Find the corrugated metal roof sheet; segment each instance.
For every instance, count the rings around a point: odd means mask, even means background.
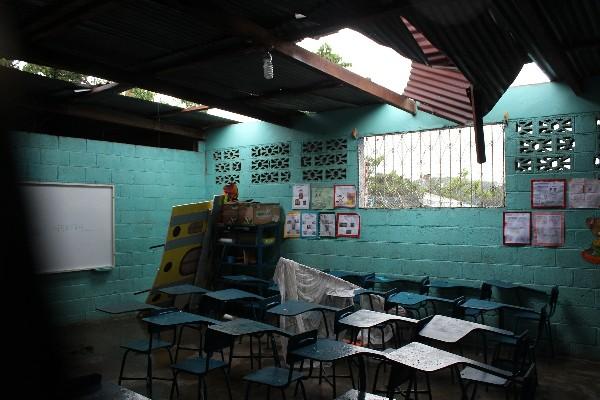
[[[471,86],[460,72],[430,67],[419,63],[413,62],[411,66],[411,74],[406,88],[404,94],[412,98],[421,102],[419,109],[459,123],[464,124],[472,120],[472,107],[466,90]]]
[[[261,50],[249,35],[232,32],[218,17],[226,12],[256,23],[280,40],[329,33],[345,26],[356,29],[415,61],[432,66],[455,66],[478,91],[483,113],[489,111],[514,79],[531,55],[552,78],[565,80],[570,84],[600,71],[600,3],[596,0],[571,0],[553,1],[531,0],[465,0],[392,2],[388,0],[264,0],[257,2],[227,0],[206,2],[142,0],[138,2],[99,2],[98,10],[61,18],[51,15],[58,9],[76,3],[45,0],[0,0],[0,7],[11,12],[25,40],[20,52],[13,46],[0,44],[0,54],[11,57],[93,73],[124,77],[133,83],[161,78],[154,82],[160,91],[171,90],[179,97],[191,96],[197,102],[202,95],[221,107],[230,103],[233,111],[238,104],[253,103],[253,112],[279,122],[298,114],[290,107],[295,101],[304,108],[312,102],[305,99],[312,96],[315,109],[324,110],[328,107],[353,106],[381,100],[355,88],[329,89],[338,95],[319,101],[313,98],[319,93],[309,88],[337,82],[328,74],[298,67],[295,62],[276,60],[276,78],[271,81],[261,80],[260,61],[254,60]],[[413,69],[414,81],[407,90],[422,101],[422,111],[429,107],[457,118],[464,118],[464,100],[459,100],[439,70]],[[47,27],[28,42],[31,25],[44,20]],[[161,74],[162,69],[169,66],[183,66],[191,62],[188,67]],[[268,97],[258,101],[248,98],[265,92]],[[290,95],[272,96],[276,91],[287,91]],[[302,13],[307,18],[295,19],[294,13]]]

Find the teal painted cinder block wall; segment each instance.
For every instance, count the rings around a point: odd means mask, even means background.
[[[162,249],[152,250],[147,249],[152,245],[164,243],[172,206],[202,200],[205,194],[204,151],[193,152],[21,132],[14,132],[11,136],[19,180],[32,181],[102,184],[113,184],[115,188],[115,257],[116,267],[108,271],[87,271],[42,275],[48,301],[53,307],[57,323],[69,323],[107,316],[94,310],[97,306],[133,299],[144,301],[146,295],[134,296],[133,293],[151,287],[162,253]]]
[[[361,216],[361,239],[330,239],[324,240],[288,239],[282,244],[283,256],[311,266],[323,268],[369,271],[449,279],[477,285],[483,280],[501,279],[549,291],[552,285],[560,286],[559,306],[552,320],[558,351],[600,360],[600,268],[582,261],[579,252],[590,245],[592,238],[584,223],[586,217],[600,215],[599,210],[565,210],[566,226],[566,246],[557,249],[534,247],[507,247],[502,245],[502,213],[506,210],[530,210],[529,183],[533,175],[515,173],[514,164],[518,144],[513,127],[517,120],[559,115],[573,116],[577,141],[572,170],[567,173],[551,174],[535,174],[535,177],[596,177],[597,171],[593,163],[599,133],[595,117],[600,108],[600,80],[596,79],[586,83],[586,93],[577,98],[566,85],[554,83],[519,87],[508,90],[485,119],[487,123],[502,122],[506,114],[509,118],[506,135],[506,208],[482,209],[440,208],[391,210],[355,209]],[[422,112],[414,116],[388,106],[374,106],[301,117],[289,129],[262,122],[238,124],[211,131],[206,142],[207,168],[207,196],[222,192],[222,185],[215,182],[215,161],[210,157],[215,150],[235,148],[240,150],[241,168],[239,190],[241,199],[252,199],[263,202],[279,202],[287,212],[291,209],[292,184],[302,182],[300,155],[303,141],[348,138],[347,179],[331,182],[318,182],[312,186],[329,186],[342,183],[358,184],[357,143],[350,135],[353,128],[357,128],[361,136],[439,128],[455,124]],[[251,184],[251,146],[288,142],[290,146],[290,183]]]

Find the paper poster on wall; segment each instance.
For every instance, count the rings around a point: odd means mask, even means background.
[[[334,209],[334,187],[313,187],[311,190],[311,209],[317,209],[315,210],[326,209]]]
[[[531,179],[531,208],[565,208],[566,204],[566,179]]]
[[[596,179],[575,178],[568,180],[568,208],[600,208],[600,180]]]
[[[323,238],[324,237],[336,237],[336,213],[319,213],[319,237]]]
[[[532,214],[532,230],[533,234],[532,239],[532,243],[534,246],[557,247],[564,245],[564,214],[559,212],[538,212]]]
[[[356,187],[353,185],[334,185],[334,197],[335,201],[334,206],[336,208],[356,208]]]
[[[360,238],[360,215],[356,213],[339,213],[335,215],[337,219],[336,226],[336,237],[343,237]]]
[[[301,217],[301,237],[306,238],[318,238],[318,213],[312,212],[302,212]]]
[[[531,212],[503,212],[503,245],[529,245],[531,242]]]
[[[301,215],[299,211],[289,211],[286,215],[286,219],[284,229],[284,238],[296,238],[300,237],[301,231]]]
[[[310,209],[310,184],[295,184],[293,186],[292,209]]]

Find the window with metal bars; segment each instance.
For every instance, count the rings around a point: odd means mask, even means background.
[[[467,127],[403,133],[392,133],[361,138],[359,145],[359,207],[364,208],[467,207],[503,207],[505,195],[504,180],[504,126],[500,124],[484,126],[487,163],[477,164],[473,127]]]

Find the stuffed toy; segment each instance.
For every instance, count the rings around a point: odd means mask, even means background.
[[[224,194],[224,202],[237,202],[238,200],[238,190],[237,185],[233,182],[230,183],[224,186],[223,190]]]
[[[586,219],[586,224],[592,232],[596,239],[592,242],[591,253],[595,256],[600,256],[600,218],[595,218],[591,217]]]

